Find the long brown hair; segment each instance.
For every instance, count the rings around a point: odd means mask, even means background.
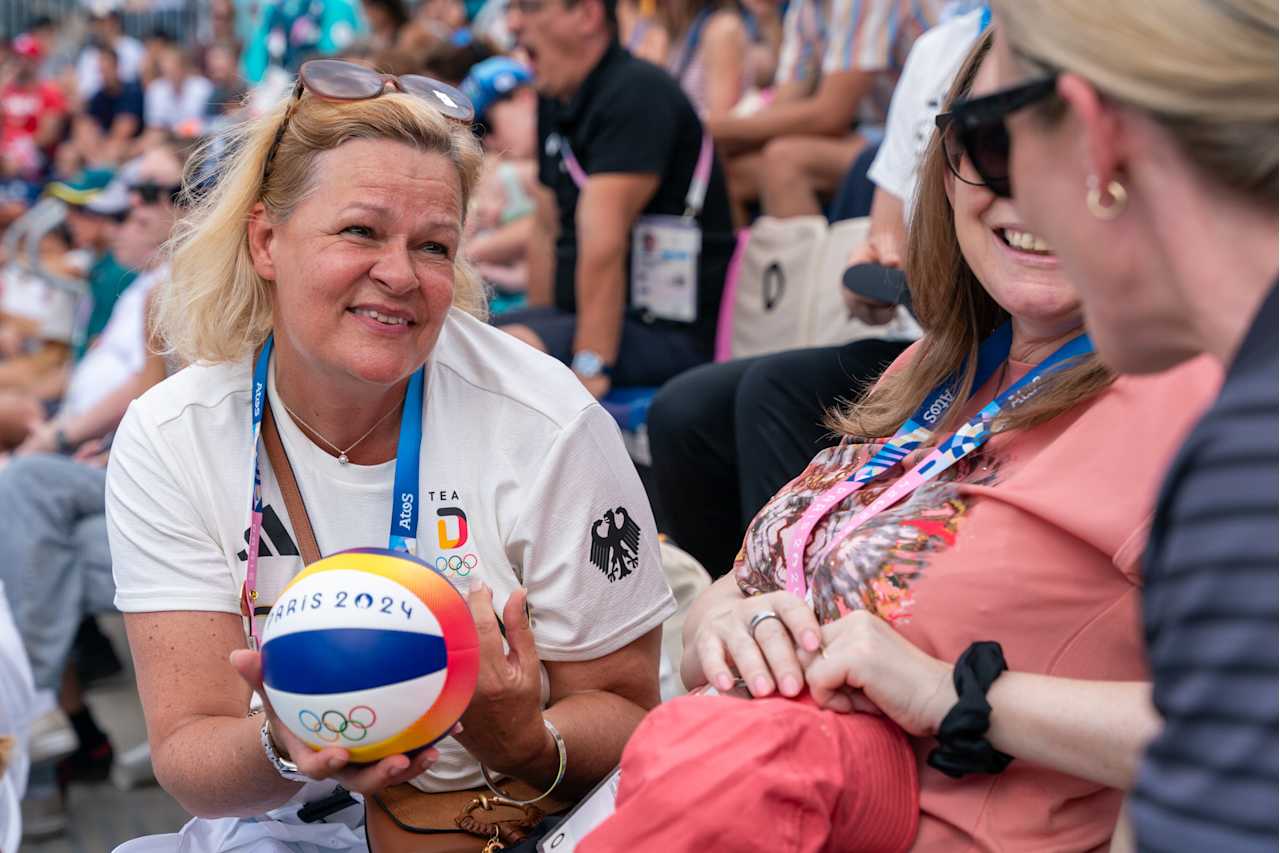
[[[917,319],[925,332],[909,365],[883,377],[862,400],[834,413],[829,423],[839,434],[866,439],[888,436],[907,420],[934,389],[963,369],[955,390],[957,399],[967,399],[973,389],[979,344],[1010,316],[990,295],[965,260],[956,233],[953,208],[944,187],[948,176],[940,134],[935,132],[924,156],[919,173],[918,196],[909,231],[905,270]],[[1055,373],[1048,388],[1015,412],[996,419],[995,431],[1028,428],[1057,417],[1102,392],[1116,377],[1092,354]],[[981,37],[961,67],[946,99],[947,107],[970,92],[976,74],[993,43],[990,30]],[[958,427],[962,406],[953,406],[933,433],[941,438]]]

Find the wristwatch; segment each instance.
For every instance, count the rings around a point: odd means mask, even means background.
[[[300,772],[297,764],[280,756],[276,749],[271,737],[269,725],[269,720],[264,719],[260,734],[261,743],[266,757],[281,777],[289,781],[305,783],[312,781],[309,777]]]
[[[571,363],[571,368],[575,373],[584,378],[594,378],[602,375],[608,377],[612,376],[612,369],[606,364],[601,356],[593,351],[584,349],[575,353]]]
[[[54,432],[53,437],[56,453],[64,455],[69,455],[74,452],[76,446],[69,438],[64,427],[57,427]]]

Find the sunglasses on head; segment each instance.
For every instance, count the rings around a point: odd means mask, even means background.
[[[984,186],[997,196],[1005,198],[1013,197],[1009,172],[1010,138],[1006,123],[1006,117],[1056,93],[1057,75],[1053,75],[976,98],[962,99],[953,103],[950,111],[938,115],[934,121],[940,133],[944,156],[949,169],[956,178],[971,185]],[[973,173],[966,175],[962,166],[965,159],[972,165]]]
[[[148,205],[157,203],[163,199],[167,199],[173,205],[178,206],[182,189],[180,185],[166,185],[151,181],[132,184],[129,188],[131,192],[137,193],[143,203]]]
[[[474,120],[474,109],[470,99],[455,87],[425,76],[413,74],[399,75],[382,74],[365,66],[341,60],[319,59],[303,63],[288,107],[275,136],[264,165],[263,184],[267,183],[275,156],[290,120],[305,90],[315,97],[338,102],[350,102],[373,99],[381,96],[389,85],[398,91],[422,98],[447,118],[468,124]]]

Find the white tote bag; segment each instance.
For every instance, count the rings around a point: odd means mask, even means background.
[[[725,354],[736,359],[796,348],[837,345],[864,338],[913,340],[921,336],[919,327],[906,309],[900,308],[891,324],[876,327],[848,317],[841,292],[841,278],[849,252],[866,241],[869,219],[861,218],[829,224],[823,216],[806,216],[781,219],[765,216],[755,222],[735,264],[736,278],[727,284],[724,298],[731,300],[732,312],[727,318],[730,346]]]

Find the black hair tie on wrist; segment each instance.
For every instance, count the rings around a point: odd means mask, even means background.
[[[939,745],[928,755],[927,764],[954,779],[970,773],[998,774],[1008,766],[1013,757],[995,749],[985,736],[990,726],[991,707],[986,699],[986,693],[999,675],[1008,669],[999,643],[989,641],[972,643],[956,661],[952,678],[959,699],[941,722],[937,735]]]

